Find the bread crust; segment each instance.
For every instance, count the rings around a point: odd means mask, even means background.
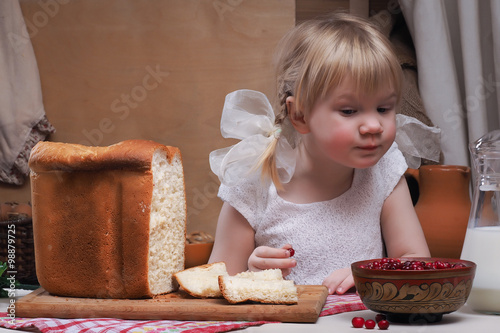
[[[147,170],[151,169],[152,157],[153,152],[158,149],[165,151],[169,164],[174,155],[180,155],[180,150],[175,147],[162,145],[153,141],[145,140],[127,140],[109,146],[103,147],[55,142],[38,142],[34,147],[31,152],[29,160],[29,167],[33,172],[56,171],[84,171],[117,169],[138,170]]]
[[[42,287],[50,293],[63,296],[102,298],[136,298],[151,297],[148,280],[149,224],[153,185],[151,166],[154,151],[160,149],[165,151],[170,163],[174,155],[180,155],[179,149],[144,140],[129,140],[107,147],[86,147],[81,145],[50,142],[40,142],[33,148],[29,162],[31,173],[33,216],[33,226],[37,276]]]

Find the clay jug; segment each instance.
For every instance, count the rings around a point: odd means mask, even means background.
[[[415,205],[415,210],[420,221],[432,256],[446,258],[460,258],[468,223],[471,205],[470,192],[470,183],[471,175],[470,168],[465,166],[445,165],[424,165],[418,169],[408,169],[406,176],[410,184],[413,178],[418,186],[418,198]]]

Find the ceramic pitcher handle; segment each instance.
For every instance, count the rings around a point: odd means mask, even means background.
[[[413,177],[417,182],[418,183],[420,182],[419,177],[419,169],[416,169],[408,168],[406,172],[405,171],[405,176]]]
[[[408,168],[406,172],[405,171],[405,176],[412,200],[413,206],[417,203],[419,195],[420,195],[419,191],[420,183],[420,174],[419,169],[416,169]]]

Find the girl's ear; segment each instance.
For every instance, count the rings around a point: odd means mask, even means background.
[[[298,110],[296,106],[295,99],[293,96],[290,96],[286,98],[286,102],[287,112],[290,120],[293,126],[296,130],[298,132],[302,134],[306,134],[310,131],[307,123],[303,113]]]

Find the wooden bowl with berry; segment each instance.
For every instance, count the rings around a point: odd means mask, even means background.
[[[353,276],[357,292],[365,306],[369,309],[386,315],[388,320],[394,322],[417,323],[429,323],[441,321],[443,315],[457,310],[465,304],[471,290],[476,268],[476,264],[470,261],[444,258],[382,258],[355,262],[351,266]]]

